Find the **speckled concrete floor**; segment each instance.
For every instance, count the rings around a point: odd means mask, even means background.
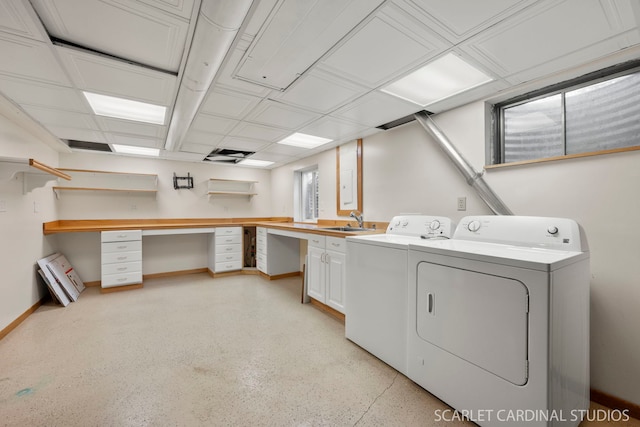
[[[465,422],[436,421],[436,410],[448,407],[400,374],[344,338],[344,325],[310,306],[300,304],[300,278],[268,282],[256,276],[236,276],[212,280],[206,275],[191,275],[175,278],[148,280],[142,290],[101,295],[96,288],[86,289],[78,302],[64,308],[50,304],[42,307],[0,342],[0,426],[212,426],[312,426],[457,426]],[[640,426],[640,422],[614,424]]]

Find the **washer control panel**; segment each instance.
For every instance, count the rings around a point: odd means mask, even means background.
[[[437,216],[419,215],[402,215],[393,217],[388,226],[386,232],[388,234],[400,235],[427,238],[450,238],[453,233],[453,224],[450,218]]]
[[[589,249],[581,227],[574,220],[563,218],[557,218],[522,216],[487,216],[472,216],[464,217],[460,222],[453,235],[453,239],[481,241],[528,247],[543,247],[551,249],[578,251],[585,251]]]

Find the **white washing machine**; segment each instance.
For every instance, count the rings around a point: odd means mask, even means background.
[[[463,218],[450,241],[432,241],[428,245],[410,244],[409,254],[408,377],[482,426],[528,425],[526,426],[578,425],[589,406],[589,292],[590,274],[588,246],[582,230],[575,221],[569,219],[509,216],[479,216]]]
[[[346,243],[345,333],[346,337],[405,375],[407,371],[406,349],[407,301],[407,285],[408,249],[409,243],[450,237],[453,229],[451,219],[443,217],[418,215],[395,216],[389,224],[386,234],[347,237]]]

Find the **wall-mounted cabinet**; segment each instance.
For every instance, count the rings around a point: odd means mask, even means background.
[[[128,193],[138,195],[156,195],[157,191],[157,175],[150,174],[127,173],[91,170],[69,169],[59,169],[72,177],[72,182],[68,184],[61,182],[53,188],[57,196],[64,191],[95,191]]]
[[[255,185],[257,181],[238,180],[218,179],[211,178],[208,183],[208,196],[242,196],[251,197],[258,194],[255,190]]]
[[[71,180],[72,178],[69,174],[65,173],[60,169],[54,168],[39,162],[33,159],[27,158],[0,157],[0,176],[4,179],[12,179],[21,176],[23,180],[23,195],[36,188],[43,187],[50,181],[58,179]]]

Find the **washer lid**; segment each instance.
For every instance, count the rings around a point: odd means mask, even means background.
[[[414,241],[409,246],[409,250],[413,251],[450,256],[524,268],[546,271],[554,270],[582,259],[589,259],[589,252],[567,251],[541,248],[537,247],[533,248],[512,245],[451,239],[452,240],[434,240],[422,242]]]
[[[394,248],[407,250],[410,243],[416,243],[422,240],[418,237],[387,234],[375,234],[377,235],[351,236],[346,237],[347,243],[365,244],[389,247]]]

